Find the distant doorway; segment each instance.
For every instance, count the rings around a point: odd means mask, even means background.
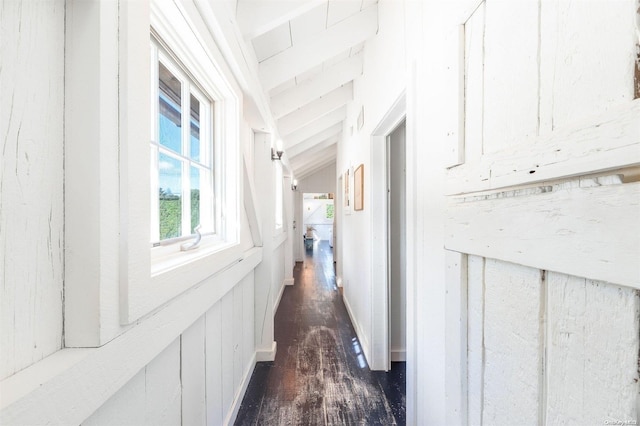
[[[303,213],[302,217],[304,246],[305,251],[312,251],[321,242],[326,242],[332,249],[334,246],[334,224],[335,212],[334,197],[332,193],[303,193]]]

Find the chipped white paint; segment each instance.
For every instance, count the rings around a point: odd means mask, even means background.
[[[547,312],[546,371],[547,391],[546,416],[547,424],[617,424],[636,421],[638,417],[636,398],[640,389],[638,382],[638,350],[639,298],[636,290],[551,272],[548,275]]]
[[[492,195],[453,200],[448,207],[446,247],[451,250],[514,262],[524,265],[636,287],[640,287],[640,238],[632,230],[636,228],[640,210],[640,183],[602,185],[592,180],[585,180],[573,185],[561,185],[538,187],[524,190],[496,193]]]
[[[485,289],[484,346],[485,354],[482,423],[489,425],[539,425],[538,408],[540,401],[539,379],[541,372],[540,336],[542,332],[540,320],[542,305],[542,273],[538,270],[495,260],[487,260],[485,267]]]
[[[2,28],[0,87],[3,94],[0,100],[1,110],[2,157],[0,168],[0,380],[12,375],[60,349],[63,344],[63,252],[64,248],[63,219],[63,195],[64,25],[65,1],[35,2],[3,1],[1,7],[0,20]]]

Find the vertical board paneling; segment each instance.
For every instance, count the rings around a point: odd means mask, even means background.
[[[482,424],[483,384],[483,366],[484,358],[483,354],[484,298],[484,258],[468,255],[468,280],[467,284],[468,298],[467,303],[468,309],[467,322],[468,340],[467,344],[468,376],[468,425],[478,425]]]
[[[621,424],[637,419],[635,401],[639,392],[637,364],[638,358],[638,298],[636,290],[551,272],[548,276],[548,305],[547,378],[548,384],[546,418],[548,424]]]
[[[538,2],[533,0],[513,1],[492,0],[486,3],[485,13],[486,17],[484,55],[484,107],[483,140],[484,152],[494,152],[513,144],[524,137],[537,135],[538,117]]]
[[[176,425],[181,423],[181,378],[180,376],[181,338],[178,338],[153,360],[146,368],[146,375],[145,392],[146,396],[145,411],[145,424],[150,425]]]
[[[221,425],[223,420],[222,397],[222,326],[221,307],[222,301],[218,301],[205,315],[206,340],[205,344],[206,354],[206,385],[207,407],[207,424],[212,425]]]
[[[243,374],[244,366],[242,360],[243,331],[244,325],[242,321],[243,315],[243,286],[241,281],[233,290],[233,313],[232,317],[233,339],[233,389],[235,394],[241,383]]]
[[[182,399],[182,426],[201,425],[206,425],[206,410],[205,357],[205,317],[203,316],[182,334],[181,361]]]
[[[485,326],[484,331],[485,353],[483,424],[498,425],[515,424],[522,425],[538,425],[540,357],[540,305],[541,271],[531,268],[499,261],[487,259],[485,265]]]
[[[606,1],[568,2],[556,0],[541,2],[541,46],[543,54],[541,58],[541,123],[547,129],[567,126],[579,119],[604,113],[612,107],[633,100],[633,75],[635,47],[632,36],[634,32],[633,5],[632,1]]]
[[[0,19],[2,27],[0,97],[1,114],[0,131],[3,136],[0,174],[0,380],[42,359],[62,347],[63,235],[63,122],[64,100],[64,27],[65,1],[58,0],[45,2],[3,1]]]
[[[219,342],[221,348],[222,394],[222,412],[226,415],[229,411],[233,402],[234,392],[234,354],[233,349],[234,335],[234,325],[229,323],[233,317],[233,291],[229,291],[220,301],[221,307],[221,319],[223,323],[221,338]]]
[[[81,424],[84,426],[99,426],[124,425],[137,426],[145,423],[145,411],[143,408],[145,405],[145,369],[143,369],[90,417]]]
[[[243,365],[247,366],[251,360],[255,352],[254,327],[254,273],[252,272],[245,278],[243,292]]]
[[[483,122],[483,79],[484,65],[483,61],[485,12],[484,2],[474,13],[465,24],[465,57],[464,118],[465,162],[479,159],[482,154]]]

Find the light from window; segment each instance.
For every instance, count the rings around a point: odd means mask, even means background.
[[[152,44],[152,67],[152,75],[156,76],[154,85],[151,145],[151,203],[151,242],[156,243],[192,235],[196,226],[200,225],[203,233],[215,233],[213,181],[214,172],[213,167],[213,112],[214,104],[187,75],[185,71],[160,47],[156,43]]]

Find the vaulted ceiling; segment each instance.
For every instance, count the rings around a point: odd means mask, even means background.
[[[336,161],[336,150],[346,116],[346,105],[353,100],[353,80],[362,74],[364,42],[376,34],[378,27],[377,0],[236,0],[236,19],[246,42],[254,51],[259,64],[259,78],[262,86],[267,95],[290,164],[296,177],[302,179]]]

